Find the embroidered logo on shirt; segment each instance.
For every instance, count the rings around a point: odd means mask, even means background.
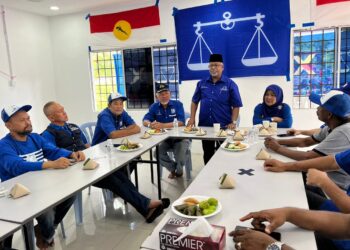
[[[172,108],[171,111],[172,115],[173,114],[175,113],[175,109]]]
[[[228,91],[228,90],[227,86],[225,86],[221,88],[220,91],[220,92],[223,91]]]
[[[282,105],[279,105],[278,108],[279,109],[281,110],[282,109]]]

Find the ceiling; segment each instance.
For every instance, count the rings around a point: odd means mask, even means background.
[[[138,2],[141,0],[0,0],[0,5],[11,8],[29,12],[45,16],[52,16],[73,13],[77,12],[90,11],[95,9],[99,9],[106,6],[118,3],[126,2],[130,3],[134,2]],[[60,8],[58,11],[54,11],[50,10],[50,6],[54,6],[54,5]]]

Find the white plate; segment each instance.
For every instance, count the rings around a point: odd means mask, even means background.
[[[146,131],[148,133],[151,135],[162,135],[167,133],[167,131],[165,130],[162,132],[158,133],[154,133],[150,132],[150,130]]]
[[[225,150],[233,152],[246,150],[247,149],[249,148],[249,144],[243,143],[242,142],[240,143],[246,146],[245,148],[237,149],[229,149],[225,147],[227,143],[227,142],[224,143],[222,143],[220,147],[224,149]]]
[[[267,137],[272,136],[277,134],[268,134],[266,135],[262,134],[258,134],[259,137]]]
[[[143,147],[144,146],[140,143],[138,143],[139,147],[137,148],[125,150],[122,150],[121,147],[123,145],[121,145],[116,148],[118,151],[125,152],[131,152],[136,151]]]
[[[191,131],[193,130],[189,131],[182,130],[183,133],[190,134],[194,134],[198,132],[198,130],[196,131]]]
[[[199,201],[207,200],[208,199],[212,197],[206,196],[196,195],[192,195],[190,196],[182,197],[173,202],[171,206],[172,211],[177,215],[186,218],[191,218],[195,219],[199,217],[201,217],[206,218],[211,217],[221,212],[222,208],[220,201],[219,200],[218,205],[215,212],[208,215],[198,216],[192,216],[183,214],[175,209],[175,206],[179,205],[184,204],[184,200],[191,197],[196,199]],[[213,198],[215,198],[214,196]]]

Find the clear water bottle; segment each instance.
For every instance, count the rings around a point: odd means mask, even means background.
[[[112,152],[113,150],[113,146],[114,148],[112,139],[108,139],[106,142],[106,146],[107,152],[110,156]]]
[[[178,122],[177,118],[174,118],[173,123],[173,128],[176,135],[178,132]]]
[[[254,134],[254,141],[256,144],[259,140],[259,127],[255,125],[253,128]]]
[[[173,127],[176,131],[178,128],[178,122],[177,118],[174,118],[173,123]]]

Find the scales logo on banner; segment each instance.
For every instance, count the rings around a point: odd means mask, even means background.
[[[289,1],[271,0],[267,1],[251,0],[237,0],[235,1],[197,7],[175,11],[175,20],[179,65],[180,80],[191,80],[204,78],[208,73],[208,65],[210,54],[217,53],[222,54],[224,58],[225,74],[230,77],[285,75],[289,74],[290,28],[290,18]]]

